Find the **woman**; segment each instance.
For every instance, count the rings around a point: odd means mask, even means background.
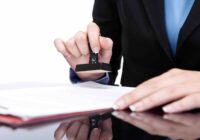
[[[105,79],[109,79],[109,84],[113,84],[117,75],[120,64],[121,57],[123,56],[124,60],[122,78],[120,83],[124,86],[135,86],[136,89],[117,100],[113,108],[121,110],[128,107],[133,111],[144,111],[159,106],[164,105],[162,109],[167,113],[173,113],[185,111],[197,108],[200,108],[200,38],[200,1],[196,0],[129,0],[95,0],[93,12],[93,22],[88,25],[86,32],[79,31],[74,37],[65,42],[60,39],[55,39],[55,45],[58,51],[62,53],[72,68],[72,77],[76,64],[88,63],[89,57],[89,50],[88,43],[90,43],[92,51],[99,54],[99,61],[103,62],[110,63],[112,67],[112,71],[109,76],[101,73],[93,73],[81,74],[75,73],[79,80],[87,81],[90,80],[97,80],[106,83]]]

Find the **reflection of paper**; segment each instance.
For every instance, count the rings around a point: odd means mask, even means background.
[[[111,108],[114,102],[117,98],[133,89],[133,88],[124,87],[110,86],[103,85],[91,82],[87,82],[81,84],[61,86],[44,87],[36,88],[26,88],[22,89],[22,88],[14,90],[0,90],[0,114],[8,114],[25,118],[40,117],[54,115],[62,114],[79,112]]]

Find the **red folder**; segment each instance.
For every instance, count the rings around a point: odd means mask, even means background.
[[[100,113],[112,111],[112,109],[102,109],[100,110],[96,110],[84,112],[79,112],[67,114],[63,114],[50,116],[40,117],[36,118],[24,119],[19,117],[7,115],[0,115],[0,123],[8,125],[14,127],[20,127],[22,126],[35,124],[48,122],[53,121],[55,121],[69,118],[74,117],[80,116],[84,116]]]

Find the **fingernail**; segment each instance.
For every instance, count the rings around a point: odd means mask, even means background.
[[[114,104],[112,108],[115,110],[118,110],[119,108],[119,106],[115,104]]]
[[[130,116],[134,118],[139,120],[143,120],[143,116],[138,115],[135,113],[131,113],[131,115]]]
[[[165,119],[169,119],[172,118],[168,115],[164,115],[163,118]]]
[[[143,109],[144,107],[143,108],[143,103],[142,102],[138,102],[138,103],[131,105],[130,108],[132,111],[137,111]]]
[[[95,47],[91,49],[93,50],[92,51],[95,53],[99,53],[99,48]]]
[[[117,112],[113,112],[112,114],[113,116],[120,117],[119,113]]]
[[[120,113],[116,112],[113,112],[112,115],[119,119],[123,119],[123,117]]]
[[[99,135],[99,134],[101,130],[99,128],[95,128],[91,131],[93,131],[94,135]]]
[[[120,100],[118,101],[113,105],[113,109],[117,110],[118,109],[122,108],[126,105],[125,104],[124,100]]]
[[[165,106],[167,107],[163,107],[162,110],[167,113],[169,113],[173,112],[173,108],[169,106]]]
[[[130,110],[134,112],[136,111],[136,107],[134,105],[130,105],[132,106],[129,106]]]

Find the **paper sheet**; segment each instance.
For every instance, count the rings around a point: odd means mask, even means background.
[[[28,118],[41,117],[55,115],[70,113],[89,111],[91,110],[106,109],[111,108],[115,100],[124,94],[134,89],[133,88],[125,87],[110,86],[98,84],[93,82],[87,82],[81,84],[61,86],[44,87],[34,88],[22,88],[13,90],[13,89],[4,90],[0,90],[0,114],[8,114],[16,116],[23,118]]]

